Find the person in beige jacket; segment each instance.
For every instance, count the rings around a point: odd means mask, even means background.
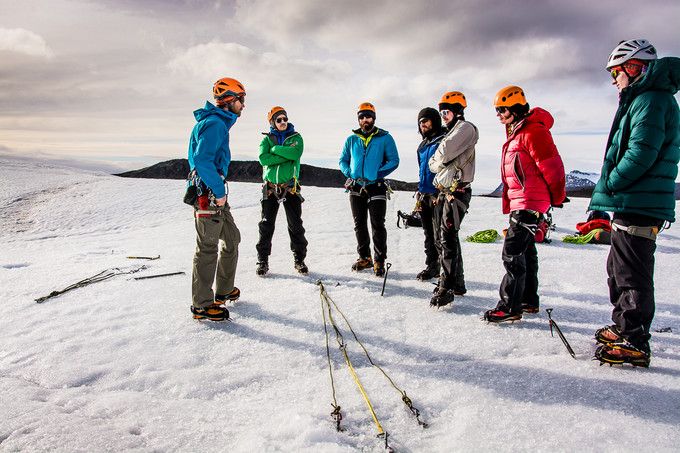
[[[435,234],[435,241],[439,256],[441,273],[438,284],[430,302],[432,306],[441,307],[453,302],[455,295],[462,295],[466,293],[461,248],[458,234],[462,220],[467,212],[471,198],[471,184],[474,180],[475,166],[475,146],[479,137],[477,127],[465,120],[464,113],[467,103],[463,93],[456,91],[444,93],[439,104],[440,115],[446,124],[448,131],[428,163],[431,171],[436,174],[434,184],[439,191],[434,212]]]

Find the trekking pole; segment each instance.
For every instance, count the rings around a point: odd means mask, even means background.
[[[386,283],[387,278],[389,270],[392,264],[388,262],[387,264],[386,262],[386,269],[383,281],[381,296],[384,296],[384,294]]]
[[[548,308],[546,311],[548,315],[551,334],[554,338],[553,330],[553,326],[557,332],[559,337],[563,343],[569,353],[573,357],[571,358],[576,358],[575,353],[565,337],[556,322],[552,319],[551,314],[553,310],[552,308]]]
[[[148,276],[134,277],[134,280],[137,280],[150,279],[168,276],[178,275],[185,274],[185,272],[184,271],[180,271],[178,272],[166,273],[162,274],[150,275]]]
[[[138,259],[151,260],[155,260],[160,259],[160,255],[158,255],[154,257],[146,256],[128,256],[125,258],[130,259]]]

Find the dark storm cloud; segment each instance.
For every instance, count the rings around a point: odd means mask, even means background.
[[[368,54],[392,70],[407,66],[411,68],[415,65],[425,72],[429,69],[493,67],[501,60],[510,57],[507,45],[521,47],[527,42],[550,42],[555,46],[555,53],[535,56],[544,59],[545,67],[541,77],[575,78],[585,81],[595,80],[591,74],[602,69],[609,53],[618,40],[644,36],[668,54],[676,54],[680,50],[675,29],[680,19],[680,4],[673,5],[662,1],[647,1],[644,8],[627,8],[621,1],[488,1],[365,2],[360,0],[344,2],[321,2],[309,1],[293,2],[291,9],[277,13],[278,20],[264,27],[257,27],[270,13],[276,2],[271,0],[240,1],[236,11],[237,21],[248,25],[257,37],[280,47],[289,46],[307,40],[332,51],[352,51]]]

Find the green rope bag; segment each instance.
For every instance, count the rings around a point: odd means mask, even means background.
[[[495,242],[500,235],[496,230],[492,229],[485,230],[479,231],[468,237],[466,239],[467,242],[482,243],[491,243]]]
[[[575,244],[585,244],[590,242],[595,236],[597,234],[603,231],[603,229],[595,229],[584,235],[576,234],[572,235],[568,235],[563,238],[563,242]]]

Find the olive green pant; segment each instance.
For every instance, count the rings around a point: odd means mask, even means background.
[[[239,231],[227,205],[220,209],[214,208],[216,213],[203,217],[195,216],[196,240],[196,249],[193,261],[192,282],[192,302],[195,307],[204,308],[214,303],[214,294],[227,294],[233,290],[238,258],[238,246],[241,239]],[[215,291],[213,293],[213,282]]]

